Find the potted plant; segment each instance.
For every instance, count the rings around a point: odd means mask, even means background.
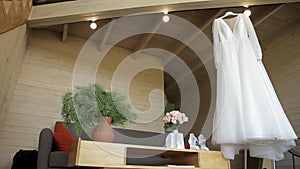
[[[73,123],[74,125],[74,132],[78,135],[83,131],[93,131],[92,136],[94,140],[103,141],[112,141],[114,137],[112,129],[110,123],[115,126],[123,126],[126,124],[133,122],[136,118],[136,114],[132,112],[130,104],[126,101],[126,97],[119,93],[110,91],[106,91],[98,84],[89,84],[91,85],[80,87],[76,87],[73,93],[69,91],[64,94],[62,98],[62,105],[61,114],[64,121],[67,125]],[[102,139],[103,135],[111,137]]]

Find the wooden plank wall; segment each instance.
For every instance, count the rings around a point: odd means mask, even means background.
[[[198,130],[203,128],[204,122],[205,120],[206,122],[206,117],[209,111],[210,106],[211,102],[211,87],[208,75],[206,75],[204,79],[198,80],[198,86],[200,94],[200,103],[199,112],[197,116],[197,119],[190,132],[194,133],[197,137],[200,133],[201,132],[208,133],[210,132]],[[203,123],[199,123],[200,121],[203,122]]]
[[[13,94],[15,85],[22,65],[26,49],[27,42],[28,36],[26,26],[25,24],[4,33],[0,34],[0,135],[0,167],[7,166],[7,162],[1,160],[6,157],[5,151],[1,151],[5,146],[7,149],[11,149],[11,147],[7,147],[2,143],[6,141],[3,140],[3,136],[1,132],[4,126],[4,123],[7,117],[8,112],[7,109],[9,106],[10,102],[9,102]]]
[[[163,92],[164,88],[163,83],[164,79],[163,75],[163,71],[156,69],[150,68],[150,69],[145,66],[155,65],[162,69],[161,60],[156,57],[151,56],[147,55],[137,55],[135,59],[128,57],[133,52],[131,51],[120,48],[116,48],[112,51],[103,59],[98,69],[96,81],[101,84],[102,84],[104,88],[108,89],[112,88],[120,92],[129,97],[132,104],[137,110],[136,112],[138,116],[137,123],[129,124],[126,128],[142,130],[147,131],[151,131],[164,132],[163,124],[162,119],[164,108],[164,97],[163,93],[157,92],[151,90],[158,89]],[[134,76],[129,83],[130,85],[128,93],[125,92],[126,86],[128,83],[126,80],[131,78],[128,72],[130,72],[137,67],[136,66],[141,67],[145,67],[145,70],[141,69],[139,73]],[[114,85],[116,86],[112,87],[112,79],[114,79]],[[149,109],[151,109],[150,112],[145,112]],[[123,69],[125,64],[125,70]]]
[[[26,25],[23,25],[5,33],[0,34],[0,69],[1,67],[0,79],[1,83],[0,84],[0,131],[1,131],[3,123],[6,117],[6,112],[4,111],[7,106],[13,91],[14,86],[16,82],[25,53],[27,41]]]
[[[60,98],[66,90],[71,88],[74,65],[81,48],[85,41],[81,39],[69,36],[66,44],[60,41],[60,35],[50,31],[40,30],[32,30],[29,38],[29,42],[22,67],[13,94],[10,105],[7,110],[8,113],[1,133],[0,148],[0,168],[10,168],[14,153],[19,149],[36,149],[38,145],[38,136],[41,129],[47,127],[53,128],[56,120],[61,120],[60,112],[61,102]],[[157,71],[149,70],[136,76],[133,82],[143,86],[143,89],[132,87],[131,92],[148,96],[147,92],[154,87],[158,87],[163,90],[163,76],[161,71]],[[158,131],[163,131],[163,125],[160,119],[148,124],[133,125],[132,128],[143,130],[144,129]],[[123,49],[119,48],[109,56],[111,58],[118,57],[118,54],[123,55],[130,52]],[[106,88],[109,83],[103,82],[105,76],[112,73],[107,70],[108,74],[99,74],[96,76],[101,78],[96,80],[104,83]],[[132,96],[137,99],[141,98],[138,102],[147,105],[148,100],[136,95]],[[150,77],[145,81],[140,78],[144,76]],[[159,103],[163,103],[162,99]],[[159,65],[161,63],[155,62]]]

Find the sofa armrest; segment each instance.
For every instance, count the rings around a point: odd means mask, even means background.
[[[48,166],[49,156],[52,149],[53,139],[53,134],[52,130],[48,128],[44,128],[40,133],[39,139],[38,152],[37,169],[48,169]]]

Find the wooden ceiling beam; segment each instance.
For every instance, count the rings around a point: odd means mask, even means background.
[[[286,5],[284,4],[280,4],[282,5],[279,5],[266,15],[264,16],[254,23],[254,27],[258,26],[260,24],[274,14],[283,7]]]
[[[222,9],[220,10],[201,27],[201,29],[202,31],[206,29],[209,25],[211,25],[214,19],[224,14],[227,10],[226,9]],[[197,70],[201,68],[201,67],[205,65],[202,64],[199,64],[191,70],[191,73],[184,74],[178,81],[179,82],[183,80],[192,73],[193,73]],[[186,47],[185,44],[181,43],[177,51],[176,49],[174,52],[176,55],[178,54]],[[174,87],[177,84],[175,83],[172,84],[165,89],[165,91],[167,91]],[[190,40],[187,42],[191,42],[198,34],[199,33],[196,33],[192,36],[191,36]],[[171,58],[165,62],[165,66],[166,65],[174,58]]]
[[[180,43],[175,49],[173,53],[175,54],[173,56],[168,58],[165,60],[163,65],[167,65],[173,58],[175,56],[179,54],[186,46],[184,43]],[[218,17],[224,13],[225,13],[226,9],[222,9],[220,10],[201,27],[200,30],[203,31],[212,23],[214,19]],[[186,41],[189,43],[195,39],[198,35],[200,33],[196,32],[188,39],[190,40]],[[195,26],[199,27],[198,25]]]
[[[222,9],[220,10],[214,15],[212,15],[214,16],[210,18],[210,20],[205,23],[201,28],[202,32],[203,31],[210,25],[211,25],[215,18],[217,18],[224,14],[226,14],[224,13],[228,10],[226,9]]]
[[[247,1],[241,0],[225,0],[227,1],[219,0],[163,0],[165,1],[159,0],[132,0],[128,1],[110,0],[103,0],[99,1],[91,0],[78,0],[76,1],[70,1],[62,3],[58,3],[49,5],[45,5],[33,6],[31,14],[28,23],[28,27],[35,27],[55,25],[67,23],[71,23],[90,20],[95,19],[101,19],[119,17],[126,16],[131,14],[142,13],[155,13],[162,12],[167,9],[169,12],[174,11],[191,10],[198,9],[219,8],[239,6],[247,5],[251,6],[256,5],[272,4],[283,3],[296,2],[300,2],[300,0],[251,0]]]

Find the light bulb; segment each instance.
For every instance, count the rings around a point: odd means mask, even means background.
[[[97,28],[97,25],[93,20],[90,24],[90,28],[94,30],[95,29]]]
[[[250,9],[247,9],[243,12],[249,17],[251,14],[251,13]]]
[[[165,23],[168,22],[169,22],[170,18],[168,15],[164,15],[162,19],[164,23],[165,21]]]

